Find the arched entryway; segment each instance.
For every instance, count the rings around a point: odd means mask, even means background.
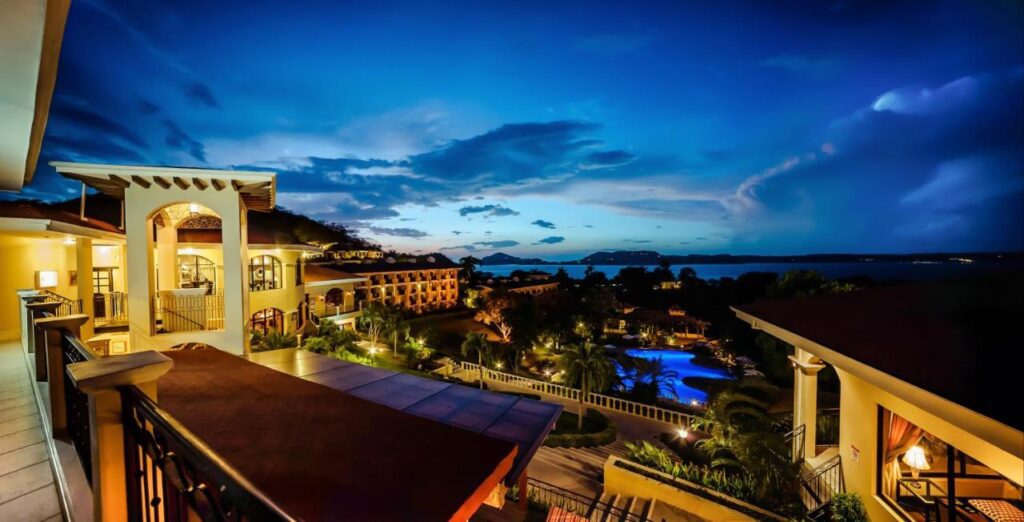
[[[256,312],[252,316],[251,322],[253,331],[265,334],[272,332],[284,333],[284,313],[279,309],[270,307]]]

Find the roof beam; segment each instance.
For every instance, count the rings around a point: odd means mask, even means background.
[[[133,182],[137,184],[143,188],[149,188],[151,185],[151,183],[145,179],[141,177],[136,175],[132,175],[131,178]]]
[[[231,180],[231,184],[234,190],[237,191],[241,190],[245,185],[243,182],[236,180]]]
[[[226,186],[226,185],[222,180],[218,179],[211,179],[211,183],[215,190],[220,191],[227,187]]]
[[[172,178],[175,185],[184,190],[188,189],[191,185],[187,179],[185,178],[175,176]]]
[[[131,182],[125,179],[113,174],[109,175],[109,180],[115,184],[124,188],[130,187]]]
[[[207,182],[200,178],[192,178],[192,181],[195,187],[197,187],[200,191],[205,190],[208,186]]]
[[[154,176],[153,181],[162,188],[167,189],[170,187],[171,183],[164,178],[159,176]]]

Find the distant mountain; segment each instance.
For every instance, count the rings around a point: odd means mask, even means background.
[[[550,262],[537,258],[522,258],[506,254],[502,252],[498,252],[484,257],[480,260],[482,265],[494,265],[517,264],[529,265],[538,264],[547,264]]]
[[[483,258],[482,265],[516,264],[525,265],[558,264],[563,265],[608,265],[629,266],[658,265],[664,260],[674,266],[712,264],[785,263],[846,263],[869,262],[910,262],[927,263],[940,262],[1001,261],[1024,261],[1024,252],[990,253],[932,253],[910,254],[840,254],[770,255],[691,254],[687,255],[663,255],[654,251],[598,251],[577,261],[552,262],[536,258],[521,258],[503,253],[497,253]]]
[[[608,252],[600,251],[585,257],[578,261],[579,264],[592,265],[655,265],[660,263],[663,257],[660,253],[652,251],[620,251]]]

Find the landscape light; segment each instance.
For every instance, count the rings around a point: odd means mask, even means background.
[[[688,435],[688,431],[684,428],[680,427],[677,431],[678,436],[682,439],[687,439]]]

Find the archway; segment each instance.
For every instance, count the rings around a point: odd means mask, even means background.
[[[265,334],[272,332],[283,333],[284,329],[284,313],[279,309],[271,307],[253,313],[251,322],[253,331]]]

